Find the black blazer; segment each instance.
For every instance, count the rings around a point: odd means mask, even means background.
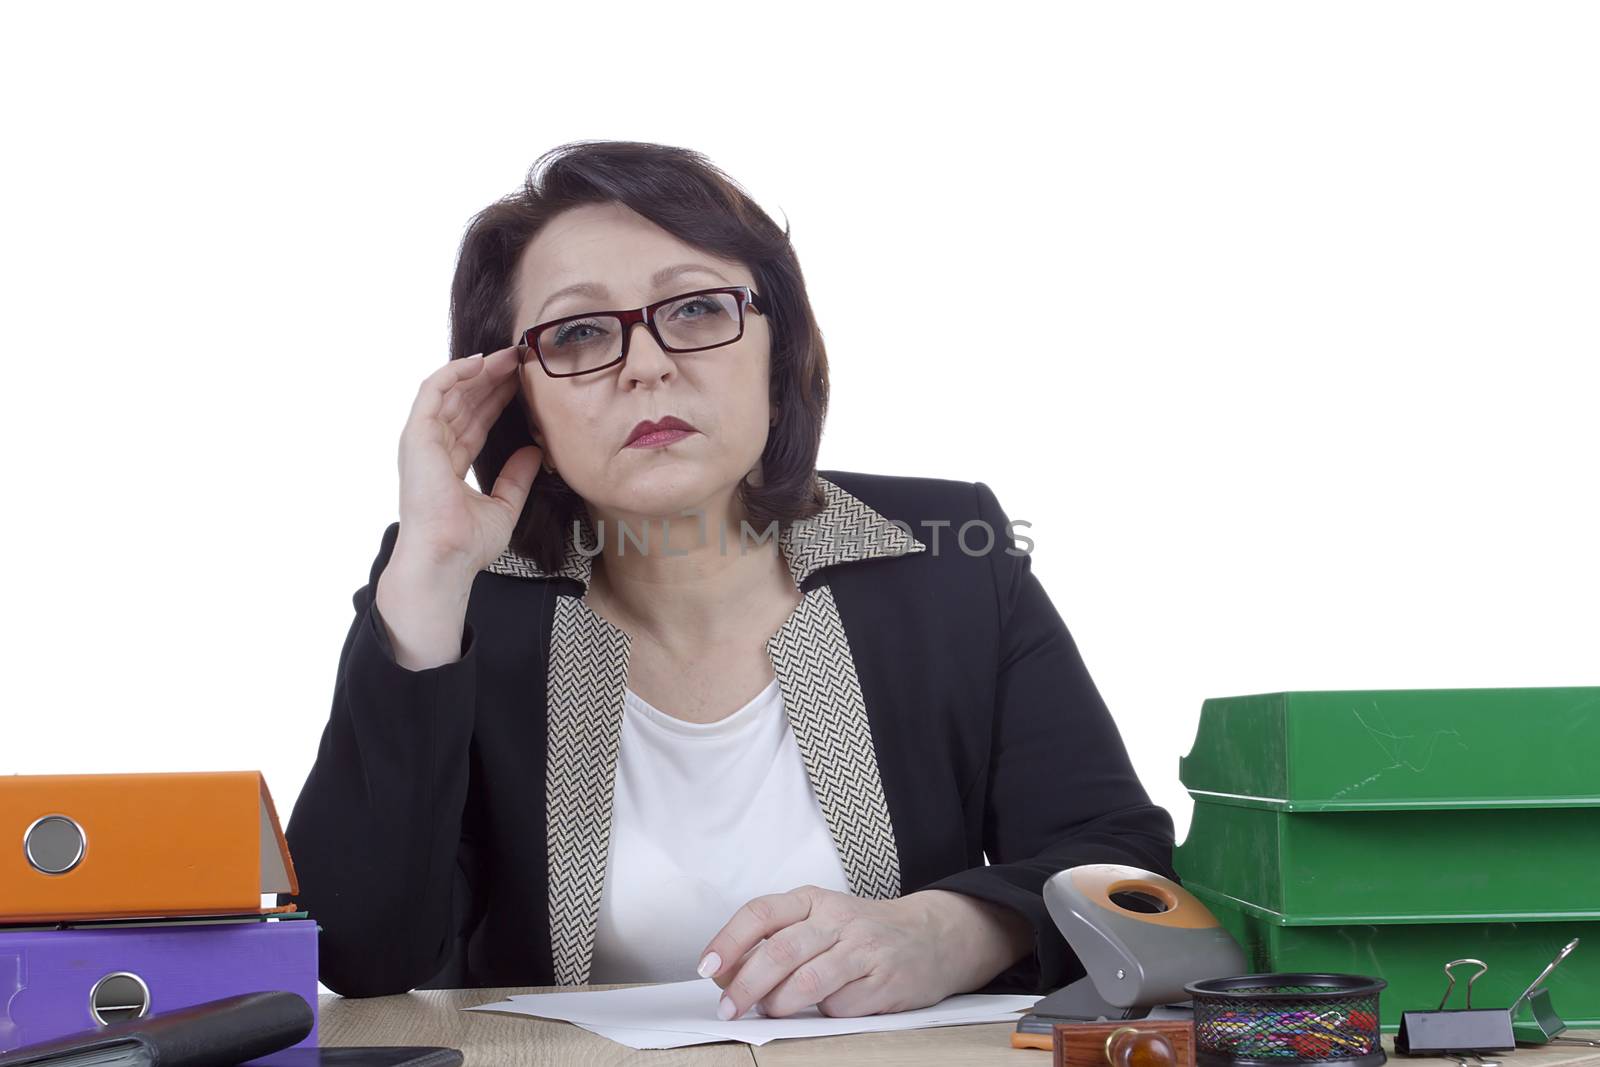
[[[828,508],[778,537],[803,601],[766,644],[807,769],[855,894],[884,900],[931,887],[952,890],[1014,908],[1036,929],[1035,950],[983,989],[1045,994],[1084,973],[1043,906],[1042,885],[1058,869],[1093,862],[1128,863],[1173,877],[1173,821],[1138,782],[1116,726],[992,491],[984,483],[821,470]],[[415,989],[586,983],[606,857],[629,639],[583,602],[595,540],[586,516],[559,569],[547,573],[509,549],[473,579],[459,661],[417,672],[396,665],[372,598],[400,526],[386,528],[339,659],[329,721],[286,831],[302,892],[292,897],[322,926],[320,980],[346,996],[386,995]]]

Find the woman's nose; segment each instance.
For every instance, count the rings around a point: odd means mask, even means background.
[[[642,321],[630,325],[626,356],[623,365],[623,376],[643,379],[656,378],[675,369],[675,365],[667,352],[660,345],[647,325]]]

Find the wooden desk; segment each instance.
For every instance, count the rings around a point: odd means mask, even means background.
[[[319,1038],[324,1045],[441,1045],[463,1049],[468,1067],[605,1067],[612,1065],[672,1065],[676,1067],[751,1067],[858,1064],[874,1067],[921,1067],[938,1064],[1025,1067],[1050,1067],[1051,1055],[1045,1051],[1011,1049],[1008,1039],[1015,1023],[1007,1022],[816,1038],[776,1040],[760,1047],[728,1042],[659,1050],[634,1050],[569,1023],[497,1013],[461,1011],[465,1007],[502,1001],[515,994],[561,991],[551,986],[492,989],[426,990],[381,998],[347,999],[327,993],[320,998]],[[1552,1045],[1492,1056],[1506,1067],[1600,1067],[1600,1048]],[[1454,1059],[1393,1057],[1392,1036],[1383,1041],[1394,1062],[1425,1067],[1459,1067]],[[1600,1039],[1600,1031],[1573,1031],[1571,1035]],[[627,988],[623,985],[594,985],[592,989]]]

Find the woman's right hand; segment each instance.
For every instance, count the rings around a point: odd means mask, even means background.
[[[488,496],[464,481],[491,428],[509,402],[517,397],[519,364],[516,345],[492,352],[449,361],[423,381],[399,442],[400,524],[394,555],[405,560],[410,568],[430,572],[469,588],[473,577],[506,549],[544,454],[537,445],[525,446],[509,456]]]

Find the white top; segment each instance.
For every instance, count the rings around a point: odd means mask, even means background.
[[[705,945],[745,902],[756,896],[787,891],[808,883],[848,893],[847,877],[809,779],[785,709],[779,681],[775,678],[744,707],[717,721],[703,724],[683,721],[654,708],[626,687],[609,845],[590,979],[593,984],[697,980],[696,968]]]

